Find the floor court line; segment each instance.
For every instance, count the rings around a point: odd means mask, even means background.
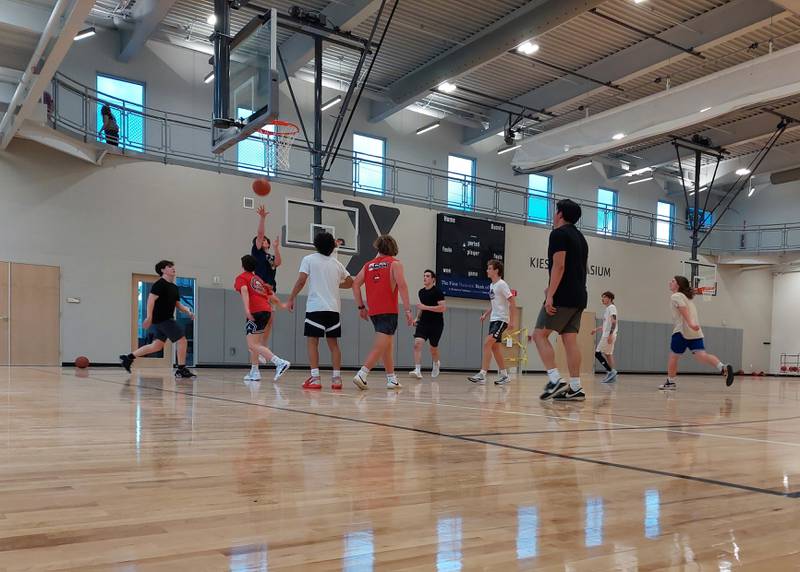
[[[607,461],[508,444],[487,440],[450,434],[418,428],[305,410],[264,404],[216,396],[136,384],[140,388],[168,393],[179,394],[214,401],[260,407],[269,409],[367,425],[383,427],[412,432],[470,443],[480,444],[536,454],[543,456],[633,471],[660,476],[685,480],[767,495],[794,499],[800,497],[800,491],[790,492],[780,491],[703,477]],[[91,379],[98,382],[119,385],[129,383],[90,376],[80,379]]]

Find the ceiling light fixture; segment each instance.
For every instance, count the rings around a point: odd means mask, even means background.
[[[205,76],[203,82],[206,84],[210,83],[215,77],[215,72],[212,70]]]
[[[457,85],[447,81],[445,81],[439,84],[437,89],[441,92],[446,93],[452,93],[457,90]]]
[[[217,22],[217,18],[216,14],[213,13],[208,16],[206,20],[209,25],[214,26],[215,26],[216,22]]]
[[[746,168],[740,168],[735,171],[735,174],[739,176],[745,176],[750,174],[751,172],[752,171]]]
[[[646,177],[648,178],[644,178],[628,182],[628,185],[633,185],[638,184],[644,182],[653,180],[653,177]]]
[[[618,141],[626,137],[624,133],[617,133],[612,136],[612,138],[613,140]]]
[[[711,107],[707,107],[700,109],[700,113],[703,113],[711,109]]]
[[[416,135],[420,135],[433,130],[439,127],[440,127],[440,122],[438,121],[422,127],[416,130]]]
[[[341,95],[338,95],[333,98],[321,106],[321,111],[324,111],[336,105],[342,101],[342,99]]]
[[[638,169],[625,173],[623,176],[628,177],[634,176],[646,173],[652,172],[654,169],[651,167],[646,167]]]
[[[531,55],[537,52],[541,48],[538,44],[529,40],[524,42],[517,47],[517,51],[522,54],[527,55]]]
[[[569,167],[565,170],[569,171],[572,171],[585,167],[592,165],[592,161],[587,162]]]
[[[96,31],[94,26],[86,28],[78,32],[74,37],[74,41],[78,41],[95,35]]]
[[[498,150],[496,154],[501,155],[519,148],[522,146],[519,144],[518,144]]]
[[[751,186],[751,187],[748,193],[748,198],[752,196],[756,190],[754,186]]]

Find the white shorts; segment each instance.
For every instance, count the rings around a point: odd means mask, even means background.
[[[616,338],[614,339],[614,343],[608,343],[608,338],[601,338],[597,346],[596,351],[601,353],[605,355],[613,355]]]

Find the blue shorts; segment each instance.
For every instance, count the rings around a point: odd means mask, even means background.
[[[688,340],[679,332],[677,332],[672,334],[670,348],[672,353],[679,355],[685,353],[686,349],[688,349],[693,353],[699,351],[705,351],[704,342],[703,338],[692,339]]]

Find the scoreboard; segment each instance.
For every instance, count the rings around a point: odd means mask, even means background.
[[[505,244],[505,223],[496,222],[443,213],[437,214],[436,257],[436,271],[438,278],[438,286],[446,296],[467,298],[488,299],[490,281],[486,275],[486,266],[488,261],[493,258],[504,262]]]

